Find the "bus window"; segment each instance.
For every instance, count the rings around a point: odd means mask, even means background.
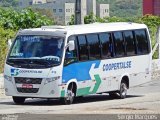
[[[149,48],[148,41],[145,30],[135,30],[135,35],[137,42],[137,54],[145,54],[149,52]]]
[[[102,59],[104,59],[108,58],[113,57],[112,52],[113,54],[113,47],[111,38],[111,34],[109,33],[100,33],[99,36],[100,42],[101,40],[102,50]]]
[[[84,61],[88,60],[88,53],[87,44],[86,40],[85,35],[80,35],[76,38],[78,38],[78,45],[79,55],[79,59],[80,61]]]
[[[113,34],[114,44],[115,54],[117,57],[121,57],[124,56],[125,52],[123,51],[125,51],[124,46],[123,42],[124,43],[123,37],[121,32],[114,32]]]
[[[136,51],[135,52],[136,49],[135,44],[135,40],[133,34],[133,32],[131,31],[125,31],[124,33],[124,37],[126,45],[126,48],[127,56],[130,56],[135,55]]]
[[[70,36],[68,39],[68,41],[72,40],[73,41],[74,39],[75,45],[75,50],[71,51],[70,52],[68,47],[65,54],[65,58],[64,65],[67,65],[78,61],[77,55],[77,51],[76,38],[75,36]]]
[[[90,55],[89,53],[89,59],[92,60],[100,59],[101,56],[100,53],[101,52],[100,49],[99,45],[100,47],[98,36],[97,34],[87,34],[86,36],[89,47],[89,51]]]

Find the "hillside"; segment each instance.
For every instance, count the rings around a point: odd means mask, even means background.
[[[97,0],[98,3],[106,3],[110,4],[110,16],[126,17],[134,17],[141,16],[142,14],[142,0]],[[13,6],[14,7],[18,7],[18,1],[20,0],[0,0],[0,6],[5,7],[9,7]]]
[[[18,0],[0,0],[0,6],[5,7],[12,7],[10,6],[14,7],[17,7],[18,5]]]
[[[141,16],[142,14],[142,0],[97,0],[98,3],[106,3],[110,4],[110,16],[126,17],[134,17]]]

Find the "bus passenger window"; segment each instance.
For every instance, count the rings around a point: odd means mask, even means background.
[[[131,31],[125,31],[124,34],[125,44],[126,42],[125,46],[126,44],[126,48],[127,56],[131,56],[136,54],[136,50],[135,41],[133,34],[133,32]]]
[[[76,38],[78,38],[78,45],[79,55],[79,59],[80,61],[84,61],[88,60],[88,53],[87,44],[86,40],[85,35],[80,35]]]
[[[101,43],[102,53],[102,59],[104,59],[108,58],[113,57],[113,47],[112,43],[111,34],[109,33],[101,33],[100,32],[99,37]]]
[[[122,32],[114,32],[113,34],[114,44],[115,54],[117,57],[121,57],[124,56],[125,52],[124,43],[123,45],[124,42],[122,34]]]
[[[98,37],[98,35],[96,34],[87,34],[86,37],[87,37],[87,41],[89,46],[89,59],[92,60],[100,59],[101,55],[99,54],[101,53],[100,49],[100,45],[99,42],[100,44]]]
[[[145,54],[149,52],[149,47],[148,38],[147,38],[145,30],[135,30],[135,35],[137,42],[137,54]]]

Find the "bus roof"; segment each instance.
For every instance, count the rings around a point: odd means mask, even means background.
[[[66,35],[66,33],[71,34],[80,34],[89,33],[104,32],[113,31],[126,30],[139,29],[143,29],[148,27],[144,24],[133,23],[125,22],[115,22],[113,23],[97,23],[89,24],[79,25],[63,26],[42,26],[41,28],[37,28],[27,29],[21,31],[22,35],[24,33],[31,34],[36,33],[41,34],[45,33],[45,32],[49,34],[51,32],[52,36],[53,34],[53,32],[58,35]]]

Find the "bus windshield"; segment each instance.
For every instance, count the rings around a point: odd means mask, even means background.
[[[46,36],[28,35],[20,35],[22,36],[17,36],[17,38],[16,38],[9,55],[8,56],[8,60],[13,61],[11,62],[18,60],[20,61],[21,60],[25,61],[30,60],[28,61],[32,60],[32,64],[35,60],[37,65],[37,60],[38,61],[43,61],[38,63],[42,64],[45,60],[45,63],[54,64],[60,64],[62,57],[64,42],[64,37]]]

